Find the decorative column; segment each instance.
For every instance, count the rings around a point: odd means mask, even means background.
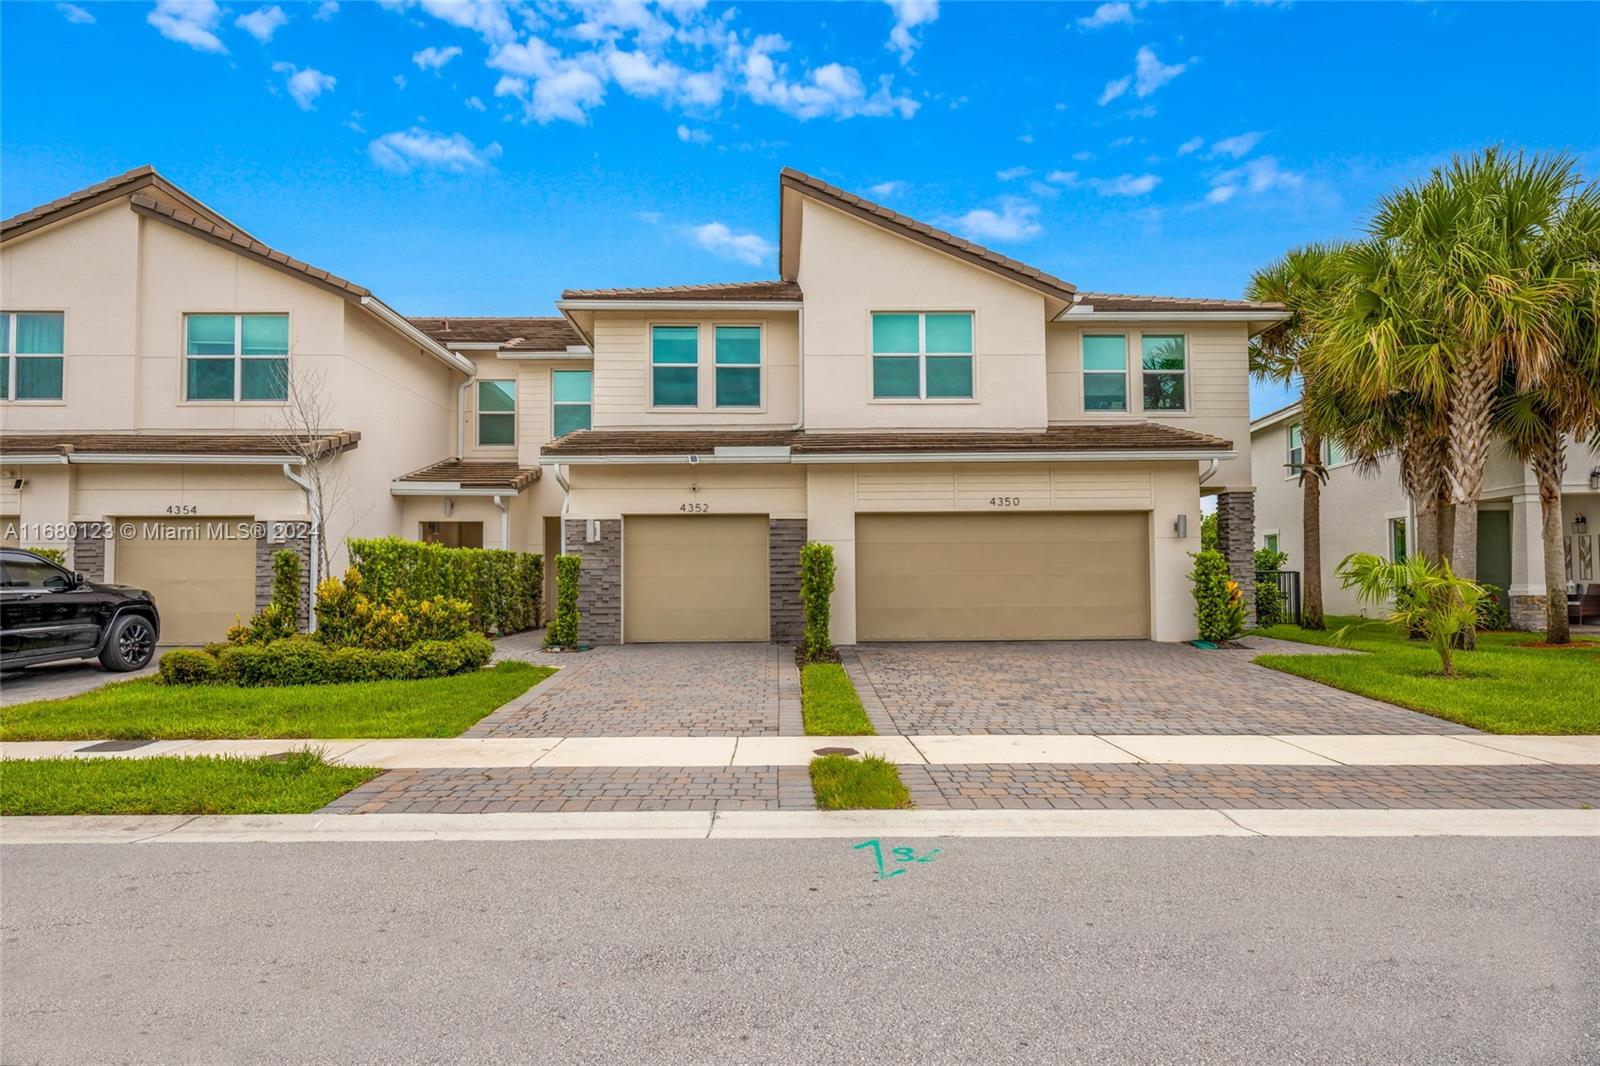
[[[799,643],[803,636],[804,616],[800,595],[799,552],[807,536],[807,521],[803,519],[787,519],[769,518],[769,565],[770,639],[778,644],[791,645]]]
[[[1244,593],[1247,610],[1246,625],[1255,624],[1254,487],[1243,489],[1223,491],[1217,495],[1217,521],[1218,547],[1226,559],[1229,571]]]
[[[1511,552],[1511,583],[1507,591],[1512,628],[1532,631],[1545,629],[1548,612],[1544,574],[1542,511],[1538,494],[1534,492],[1513,496],[1510,526]]]
[[[582,557],[578,602],[580,642],[593,646],[621,644],[621,605],[622,523],[620,519],[593,520],[598,529],[598,537],[592,541],[587,538],[590,520],[567,518],[564,527],[567,553]]]

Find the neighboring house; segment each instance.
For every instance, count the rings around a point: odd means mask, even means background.
[[[1367,552],[1400,561],[1415,541],[1410,503],[1400,486],[1393,458],[1383,457],[1376,471],[1364,475],[1331,444],[1325,459],[1330,473],[1321,493],[1321,548],[1325,610],[1338,614],[1370,613],[1351,592],[1341,588],[1334,570],[1352,552]],[[1478,579],[1507,591],[1514,623],[1520,628],[1537,629],[1544,626],[1545,602],[1540,505],[1536,480],[1531,470],[1500,447],[1491,451],[1479,507]],[[1303,569],[1303,494],[1296,465],[1302,460],[1299,404],[1293,404],[1252,421],[1251,430],[1256,496],[1256,543],[1289,553],[1285,570]],[[1574,441],[1568,445],[1562,507],[1568,582],[1585,584],[1600,580],[1600,452]]]
[[[1276,305],[1093,293],[791,170],[781,174],[780,279],[766,282],[563,293],[560,318],[403,318],[366,290],[268,248],[146,167],[0,223],[8,383],[0,457],[8,490],[0,509],[30,542],[68,547],[78,570],[157,591],[172,639],[206,639],[266,597],[275,538],[308,552],[306,495],[280,431],[299,388],[315,382],[328,410],[318,438],[346,490],[327,537],[386,535],[583,556],[580,608],[587,641],[794,640],[800,632],[797,549],[809,537],[835,546],[834,640],[1193,637],[1189,553],[1198,549],[1201,494],[1216,494],[1232,570],[1249,586],[1253,537],[1247,366],[1248,337],[1282,316]],[[98,523],[150,518],[184,524],[194,535],[100,539]],[[269,522],[266,539],[238,540],[209,528],[225,518]]]

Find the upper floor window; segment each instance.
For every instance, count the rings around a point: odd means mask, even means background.
[[[1103,411],[1124,412],[1128,410],[1127,383],[1127,337],[1121,334],[1085,335],[1082,340],[1084,411]]]
[[[552,395],[553,399],[552,436],[559,437],[571,432],[590,429],[592,425],[592,370],[557,370],[552,372]]]
[[[186,314],[186,398],[190,401],[286,401],[288,394],[288,316],[284,314]]]
[[[655,407],[696,407],[698,403],[698,326],[652,326],[651,345],[651,404]]]
[[[762,336],[760,326],[715,326],[715,371],[716,405],[720,407],[759,407],[761,403],[761,378]]]
[[[63,362],[64,314],[60,312],[0,312],[0,399],[24,401],[50,401],[63,399]]]
[[[1301,471],[1304,461],[1303,429],[1300,423],[1293,423],[1288,428],[1287,434],[1288,442],[1288,465],[1291,476],[1298,475]]]
[[[872,313],[872,394],[874,399],[971,399],[974,395],[973,315],[969,312],[911,313],[876,313]]]
[[[1143,410],[1148,411],[1182,411],[1186,409],[1186,380],[1187,374],[1186,339],[1182,334],[1166,335],[1144,334],[1142,339]]]
[[[483,446],[515,445],[516,441],[515,425],[516,393],[516,382],[511,380],[479,380],[477,393],[478,405],[478,445]]]

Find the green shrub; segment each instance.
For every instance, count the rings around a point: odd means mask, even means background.
[[[1274,580],[1263,580],[1258,576],[1255,586],[1256,602],[1256,625],[1263,627],[1275,625],[1285,622],[1285,598],[1281,588]]]
[[[291,549],[281,549],[274,554],[274,573],[272,597],[268,604],[247,621],[236,620],[227,633],[227,642],[235,644],[263,644],[292,637],[298,632],[300,619],[300,581],[301,569],[299,555]]]
[[[455,548],[392,537],[352,540],[348,542],[352,567],[360,572],[369,596],[382,602],[397,591],[412,601],[445,598],[469,603],[472,625],[480,632],[504,635],[537,625],[542,599],[543,563],[539,555],[492,549]]]
[[[1214,512],[1202,516],[1200,527],[1201,550],[1216,550],[1218,546],[1218,521],[1217,516]]]
[[[1219,551],[1204,550],[1194,554],[1195,564],[1191,578],[1196,605],[1196,616],[1200,639],[1217,643],[1234,639],[1242,633],[1246,612],[1243,592],[1229,574],[1226,561]]]
[[[831,648],[830,615],[831,597],[834,590],[836,566],[831,545],[815,541],[807,541],[800,550],[800,570],[801,598],[804,610],[804,653],[809,661],[826,655]]]
[[[217,679],[218,665],[215,656],[204,651],[191,649],[175,649],[162,656],[159,665],[159,675],[165,683],[171,685],[191,685],[212,683]]]
[[[455,640],[432,640],[419,642],[407,650],[415,660],[421,676],[431,677],[448,676],[480,668],[488,663],[494,652],[493,642],[478,634],[470,634]]]
[[[67,556],[64,549],[49,547],[30,547],[24,549],[55,563],[63,568],[67,567]]]
[[[366,594],[364,577],[352,567],[342,579],[330,577],[319,583],[317,594],[319,624],[316,638],[333,647],[352,646],[381,650],[404,650],[421,640],[454,640],[473,632],[471,608],[465,601],[439,596],[417,599],[393,588],[380,600]]]
[[[1477,607],[1477,629],[1491,631],[1509,630],[1513,627],[1509,611],[1509,601],[1505,590],[1493,584],[1483,583],[1480,585],[1486,594]]]
[[[555,614],[546,631],[545,646],[575,647],[579,642],[579,621],[578,600],[581,571],[581,556],[564,554],[556,557],[557,601]]]
[[[289,549],[280,549],[273,556],[274,576],[271,603],[277,605],[298,623],[301,605],[301,561],[297,552]]]

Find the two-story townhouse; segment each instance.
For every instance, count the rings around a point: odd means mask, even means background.
[[[1382,457],[1374,470],[1363,472],[1331,442],[1326,445],[1327,483],[1321,487],[1320,532],[1324,606],[1329,613],[1354,614],[1372,609],[1339,583],[1335,569],[1346,556],[1362,551],[1400,562],[1415,542],[1416,509],[1402,489],[1393,457]],[[1503,448],[1493,448],[1489,454],[1478,511],[1477,580],[1494,585],[1506,593],[1514,626],[1542,630],[1546,618],[1542,517],[1537,481],[1532,469]],[[1299,471],[1304,456],[1299,403],[1266,414],[1250,424],[1257,499],[1257,543],[1288,553],[1287,570],[1304,570],[1304,513]],[[1600,452],[1583,441],[1568,440],[1560,506],[1566,581],[1579,586],[1600,582]]]
[[[832,620],[834,641],[1116,638],[1188,639],[1194,635],[1188,556],[1198,548],[1201,494],[1215,494],[1233,571],[1249,587],[1253,538],[1248,422],[1248,338],[1282,316],[1276,304],[1096,294],[795,171],[780,178],[780,278],[770,282],[650,289],[568,290],[558,305],[593,351],[593,428],[557,438],[538,457],[567,491],[561,529],[566,549],[585,558],[580,605],[589,641],[794,640],[801,626],[795,553],[806,538],[832,544],[837,568]]]

